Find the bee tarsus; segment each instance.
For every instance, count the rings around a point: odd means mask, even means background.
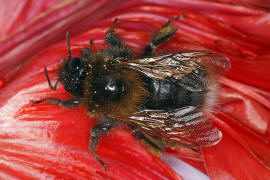
[[[91,130],[89,144],[89,149],[90,151],[93,155],[102,165],[105,169],[106,170],[108,166],[107,164],[102,161],[96,153],[96,150],[98,143],[100,137],[106,134],[113,128],[116,123],[111,120],[108,121],[103,123],[101,123],[93,127]]]
[[[72,99],[70,100],[61,100],[54,98],[44,98],[46,99],[42,99],[37,101],[33,101],[34,106],[36,104],[38,104],[44,102],[51,102],[49,103],[53,104],[66,108],[73,108],[78,106],[79,104],[80,106],[80,102],[81,101]]]

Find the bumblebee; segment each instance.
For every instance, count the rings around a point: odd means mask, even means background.
[[[162,152],[166,146],[173,146],[178,144],[190,148],[200,146],[210,146],[219,142],[222,136],[221,132],[213,126],[207,115],[211,110],[215,102],[215,96],[217,89],[217,78],[230,69],[230,62],[228,58],[220,54],[214,52],[194,50],[171,53],[155,56],[155,49],[174,35],[176,31],[175,27],[170,25],[173,21],[177,20],[184,15],[181,15],[171,19],[163,25],[159,33],[153,37],[149,44],[148,43],[139,57],[135,57],[131,49],[125,46],[121,39],[114,31],[114,27],[118,19],[116,19],[105,35],[105,41],[110,46],[106,49],[95,52],[91,49],[94,42],[90,41],[90,47],[84,47],[81,51],[81,57],[72,57],[68,32],[66,37],[68,45],[68,55],[58,73],[58,80],[53,87],[51,83],[45,66],[45,73],[49,86],[54,91],[60,81],[63,85],[65,90],[72,95],[73,98],[69,100],[61,100],[54,98],[46,98],[34,102],[34,104],[40,103],[46,101],[67,108],[75,107],[80,105],[86,108],[89,113],[98,119],[100,123],[91,129],[89,144],[89,150],[93,155],[102,165],[106,170],[107,164],[102,161],[96,153],[96,149],[100,137],[106,134],[114,127],[121,123],[126,123],[130,129],[134,132],[135,136],[143,141],[152,153]]]

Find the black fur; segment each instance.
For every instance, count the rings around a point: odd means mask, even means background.
[[[74,96],[74,97],[81,98],[83,97],[83,84],[86,77],[87,68],[87,64],[80,58],[73,58],[70,60],[66,61],[64,65],[62,67],[59,72],[59,77],[60,83],[61,81],[64,86],[65,90]]]

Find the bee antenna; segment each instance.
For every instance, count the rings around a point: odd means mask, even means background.
[[[93,40],[90,40],[90,50],[92,53],[93,45]]]
[[[66,35],[66,39],[68,44],[68,60],[72,59],[71,58],[71,50],[69,37],[69,33],[67,31]]]

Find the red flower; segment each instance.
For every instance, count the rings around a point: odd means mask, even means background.
[[[150,154],[140,142],[134,139],[131,133],[123,128],[116,129],[109,135],[101,139],[97,153],[111,166],[106,172],[88,150],[89,133],[91,128],[97,121],[88,117],[87,113],[83,108],[65,109],[46,103],[31,106],[31,101],[46,97],[52,97],[67,99],[71,96],[60,85],[55,93],[49,89],[43,70],[45,65],[52,80],[56,80],[56,73],[67,54],[67,45],[65,39],[66,32],[70,32],[71,38],[72,56],[79,55],[81,48],[89,45],[89,40],[94,39],[94,50],[105,47],[104,34],[116,16],[120,19],[116,27],[116,31],[122,38],[126,44],[137,52],[147,43],[153,32],[157,32],[163,23],[175,16],[184,13],[186,17],[173,24],[179,28],[176,35],[168,42],[160,47],[160,53],[168,51],[177,51],[189,49],[203,49],[222,53],[231,59],[232,68],[226,77],[220,79],[219,104],[211,118],[223,133],[223,138],[220,143],[212,147],[202,148],[201,155],[186,149],[166,150],[170,153],[204,172],[212,179],[267,179],[270,175],[269,131],[270,111],[270,44],[268,3],[261,1],[215,1],[208,0],[192,1],[187,0],[179,1],[174,0],[168,1],[163,0],[151,1],[146,0],[138,1],[110,1],[106,0],[96,1],[71,1],[59,2],[54,0],[33,2],[28,0],[18,2],[1,0],[0,60],[0,179],[44,179],[48,178],[69,179],[181,179],[176,173],[158,158]],[[184,176],[185,172],[180,170],[179,175]]]

